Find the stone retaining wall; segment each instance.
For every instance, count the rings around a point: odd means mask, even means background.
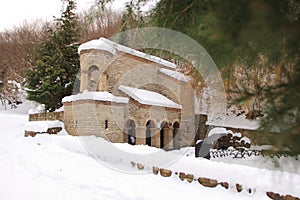
[[[57,120],[62,121],[64,120],[64,112],[62,111],[60,112],[47,112],[41,113],[29,114],[29,121],[53,121]]]

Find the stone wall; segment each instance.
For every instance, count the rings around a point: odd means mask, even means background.
[[[197,130],[197,132],[195,140],[203,140],[207,135],[207,130],[208,126],[206,125],[207,119],[207,115],[201,114],[197,114],[199,115],[195,115],[195,119],[196,127],[198,127]]]
[[[63,111],[61,112],[47,112],[41,113],[29,114],[29,121],[52,121],[56,120],[63,121],[64,119],[64,113]]]
[[[87,135],[93,135],[105,138],[107,140],[113,142],[123,142],[123,131],[121,127],[124,123],[125,115],[125,104],[121,104],[117,103],[112,104],[108,102],[89,100],[84,101],[78,101],[70,103],[64,103],[65,113],[64,124],[65,122],[65,128],[69,134],[74,135],[78,135],[82,136]]]

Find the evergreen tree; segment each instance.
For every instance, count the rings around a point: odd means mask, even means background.
[[[70,94],[71,96],[77,72],[79,69],[79,60],[77,51],[78,47],[77,43],[79,36],[79,31],[77,17],[75,13],[76,3],[72,0],[62,0],[63,4],[65,7],[62,11],[61,17],[56,19],[55,28],[49,28],[48,32],[49,38],[42,44],[38,47],[35,53],[35,58],[33,64],[34,67],[26,72],[26,85],[28,89],[28,99],[41,103],[45,105],[46,110],[52,111],[60,107],[62,98]]]

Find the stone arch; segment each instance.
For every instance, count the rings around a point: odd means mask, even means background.
[[[154,124],[153,120],[148,120],[146,123],[146,145],[151,146],[151,128],[155,128],[155,124]]]
[[[124,130],[125,128],[124,132],[125,130],[124,138],[124,142],[127,142],[128,144],[135,145],[136,143],[136,124],[134,120],[130,119],[129,118],[125,124],[125,126]]]
[[[167,120],[166,121],[162,121],[160,125],[160,148],[164,148],[165,146],[165,135],[166,133],[165,132],[167,128],[168,130],[169,126]]]
[[[170,88],[162,84],[152,83],[148,83],[140,87],[142,89],[148,90],[159,93],[173,101],[180,104],[180,100],[178,96],[177,96],[175,91],[174,91]]]
[[[88,91],[96,91],[98,90],[98,86],[100,73],[98,66],[94,65],[91,65],[88,70]]]

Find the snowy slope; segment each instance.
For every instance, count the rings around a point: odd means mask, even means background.
[[[187,153],[180,151],[167,152],[142,145],[133,146],[126,144],[110,144],[101,138],[89,137],[82,138],[65,135],[39,135],[32,137],[24,138],[24,125],[28,119],[27,115],[0,112],[0,178],[0,198],[5,200],[30,199],[56,200],[65,199],[79,200],[112,199],[180,199],[199,198],[207,200],[246,199],[269,199],[265,194],[265,190],[300,196],[300,179],[298,175],[292,173],[273,171],[240,165],[194,158],[181,155]],[[176,161],[165,167],[178,171],[190,172],[196,175],[241,183],[245,185],[256,186],[258,190],[253,194],[249,194],[245,191],[238,193],[233,190],[226,190],[219,186],[215,188],[205,188],[195,181],[191,183],[180,181],[178,177],[174,175],[168,178],[139,171],[136,167],[131,167],[130,161],[142,162],[147,170],[154,166],[161,167],[163,158]],[[90,144],[100,144],[106,148],[114,147],[124,152],[131,152],[128,154],[120,154],[109,149],[101,149],[102,151],[92,152]],[[153,154],[160,154],[159,159],[144,159]],[[97,157],[103,161],[101,162],[93,157]],[[138,151],[140,156],[136,156]],[[124,171],[116,170],[117,168]]]

